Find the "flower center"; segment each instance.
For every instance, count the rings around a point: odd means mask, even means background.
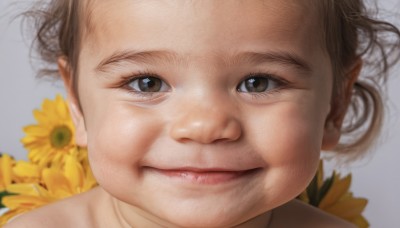
[[[72,138],[72,133],[70,129],[67,126],[63,125],[62,126],[58,126],[53,129],[50,135],[51,145],[56,148],[60,149],[64,147],[70,143]]]

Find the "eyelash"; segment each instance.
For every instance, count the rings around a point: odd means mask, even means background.
[[[254,72],[250,73],[239,82],[241,83],[251,78],[258,77],[265,78],[272,81],[277,84],[277,88],[272,89],[264,92],[247,92],[249,93],[241,92],[252,97],[252,99],[262,98],[274,95],[275,94],[281,92],[281,90],[289,88],[291,84],[290,82],[278,76],[275,75],[277,74],[262,72]],[[237,90],[239,93],[238,89]]]
[[[133,82],[135,80],[144,77],[152,77],[157,78],[164,82],[166,81],[163,78],[157,74],[151,72],[147,70],[143,71],[139,71],[131,74],[129,74],[126,76],[122,76],[122,77],[121,81],[116,84],[113,88],[119,88],[123,89],[128,92],[133,94],[139,96],[146,98],[152,97],[155,94],[151,92],[146,92],[136,91],[130,88],[129,89],[129,84]]]
[[[240,84],[247,80],[251,78],[258,77],[265,78],[272,81],[277,84],[277,88],[271,89],[264,92],[240,92],[237,86],[236,90],[240,93],[243,93],[249,95],[254,99],[261,98],[273,95],[280,92],[283,89],[290,88],[290,82],[274,74],[263,72],[252,72],[240,80]],[[159,75],[147,70],[139,71],[122,77],[121,81],[112,87],[115,88],[119,88],[123,89],[128,92],[146,98],[152,97],[155,94],[152,92],[146,92],[136,91],[131,88],[129,88],[129,84],[135,80],[144,77],[152,77],[157,78],[166,83],[164,79]]]

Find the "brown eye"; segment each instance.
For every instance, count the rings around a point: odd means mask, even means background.
[[[266,77],[262,77],[254,76],[256,77],[251,77],[246,79],[239,84],[238,89],[239,92],[254,93],[259,93],[267,91],[271,85],[274,86],[274,82],[276,84],[275,82],[270,79]]]
[[[129,85],[134,91],[141,92],[146,92],[150,93],[159,92],[166,92],[168,89],[168,87],[165,82],[164,83],[161,79],[154,77],[140,77],[130,82]]]

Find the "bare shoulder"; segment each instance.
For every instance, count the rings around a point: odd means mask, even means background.
[[[60,228],[67,227],[91,227],[91,222],[89,218],[91,218],[90,209],[92,206],[93,198],[96,198],[96,190],[92,190],[85,193],[68,198],[45,206],[24,214],[18,216],[10,221],[4,228],[45,228],[56,227]]]
[[[293,200],[288,203],[282,206],[275,209],[273,213],[272,227],[299,227],[297,228],[306,227],[313,227],[336,228],[355,228],[354,225],[337,217],[326,213],[319,209],[309,205],[297,200]]]

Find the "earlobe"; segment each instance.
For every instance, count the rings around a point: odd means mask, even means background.
[[[331,111],[328,116],[325,123],[323,140],[322,143],[322,150],[331,150],[335,148],[339,142],[341,133],[342,124],[352,99],[353,91],[354,86],[357,81],[362,68],[362,60],[358,57],[351,66],[347,72],[344,79],[344,83],[343,90],[339,92],[339,96],[337,96],[336,100],[332,100],[331,105]]]
[[[335,126],[335,125],[332,121],[328,121],[325,125],[324,133],[322,142],[322,146],[321,149],[327,151],[332,150],[335,148],[339,141],[341,135],[340,128],[341,127]]]
[[[87,146],[87,134],[83,114],[79,107],[78,100],[73,87],[73,82],[72,78],[73,76],[68,65],[69,65],[67,61],[63,56],[58,59],[58,69],[61,77],[64,83],[65,88],[67,93],[67,98],[70,114],[73,122],[75,126],[75,140],[78,146],[85,147]]]

